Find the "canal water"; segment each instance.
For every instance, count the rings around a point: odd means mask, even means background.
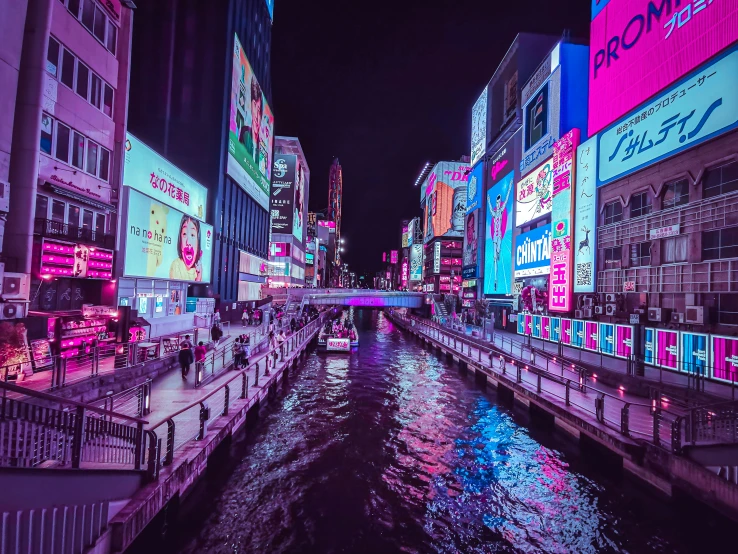
[[[361,347],[350,355],[310,354],[242,442],[232,447],[232,464],[208,479],[184,522],[175,532],[175,551],[189,553],[433,553],[548,552],[552,553],[724,551],[720,529],[699,517],[699,510],[680,508],[659,499],[625,479],[607,461],[607,456],[587,451],[553,431],[550,425],[497,400],[495,389],[482,390],[456,366],[405,334],[377,311],[358,311],[354,317],[361,334]]]

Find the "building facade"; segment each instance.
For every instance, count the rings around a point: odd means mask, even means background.
[[[329,172],[329,182],[328,203],[327,220],[335,223],[334,231],[336,244],[340,245],[341,241],[342,206],[343,196],[343,181],[342,168],[337,157],[331,165]],[[335,267],[341,266],[341,254],[340,247],[335,249],[335,255],[332,261]],[[339,274],[336,270],[335,275]]]

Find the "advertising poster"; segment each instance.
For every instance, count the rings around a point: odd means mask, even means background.
[[[597,138],[593,137],[577,148],[575,205],[573,253],[574,261],[574,293],[590,293],[595,292],[595,273],[597,198],[596,175],[597,151]]]
[[[517,183],[516,190],[517,200],[515,214],[515,225],[519,227],[546,215],[552,211],[553,181],[553,158],[550,158]]]
[[[517,333],[521,335],[525,335],[525,320],[523,314],[522,314],[518,317],[517,322]]]
[[[485,252],[484,295],[499,294],[510,294],[512,290],[512,279],[511,270],[512,266],[513,204],[514,197],[512,193],[514,172],[510,172],[487,192],[487,212],[485,230]]]
[[[584,340],[584,348],[591,351],[597,352],[599,347],[599,326],[598,322],[590,321],[584,321],[584,331],[585,335]]]
[[[615,356],[624,359],[629,359],[633,354],[633,346],[634,328],[629,325],[615,325]]]
[[[584,321],[580,320],[571,320],[572,341],[571,345],[578,348],[584,348],[585,344],[585,328]]]
[[[545,340],[550,340],[550,330],[551,332],[550,317],[548,316],[541,316],[541,338]]]
[[[541,338],[541,329],[542,323],[540,315],[532,315],[532,336],[535,338]]]
[[[549,292],[549,310],[556,312],[567,312],[572,309],[573,287],[572,271],[571,224],[573,212],[573,199],[575,184],[574,180],[575,168],[575,154],[580,138],[580,129],[572,129],[554,144],[553,172],[554,170],[553,185],[552,228],[551,255],[551,274]]]
[[[520,176],[525,176],[544,161],[552,156],[554,142],[559,139],[560,125],[560,105],[561,65],[555,69],[538,90],[534,92],[523,108],[523,150],[520,163]]]
[[[709,335],[697,333],[680,332],[681,364],[680,369],[684,372],[691,373],[707,377],[709,374],[709,361],[708,357],[709,341]]]
[[[491,158],[487,166],[488,169],[487,188],[491,188],[512,171],[514,171],[515,151],[519,145],[520,139],[520,130],[518,130]]]
[[[397,264],[398,262],[398,251],[396,250],[392,250],[390,253],[390,263],[393,264]]]
[[[561,318],[555,317],[550,317],[550,332],[549,336],[550,336],[549,340],[553,342],[559,342],[561,334]]]
[[[533,322],[533,318],[532,314],[524,314],[523,318],[524,320],[525,327],[524,332],[525,335],[531,335],[532,333]]]
[[[573,343],[572,320],[565,318],[560,318],[560,330],[561,342],[566,345],[572,345]]]
[[[656,341],[657,365],[665,369],[678,370],[679,364],[679,331],[664,329],[656,329]]]
[[[707,64],[615,123],[598,135],[598,187],[609,183],[738,127],[738,95],[725,93],[738,89],[738,48],[734,48]]]
[[[471,168],[466,164],[455,162],[440,162],[433,168],[421,187],[421,201],[425,204],[424,242],[428,242],[435,237],[447,236],[463,237],[466,209],[466,201],[468,181],[468,173]]]
[[[546,225],[521,234],[516,237],[514,276],[518,278],[549,274],[551,267],[551,249],[550,226]]]
[[[125,231],[125,254],[124,276],[145,277],[183,281],[209,283],[211,279],[213,236],[213,227],[198,220],[192,216],[180,212],[134,190],[128,189],[128,219]]]
[[[604,323],[599,323],[599,349],[601,353],[608,355],[614,355],[615,349],[615,329],[614,324]]]
[[[409,247],[413,246],[414,242],[415,230],[416,219],[414,219],[409,222],[408,226],[407,243],[407,247]]]
[[[466,214],[467,216],[474,211],[482,207],[484,186],[484,163],[478,163],[472,170],[468,177]]]
[[[661,2],[653,0],[610,0],[593,7],[589,61],[589,134],[593,135],[621,116],[731,45],[738,37],[738,0],[696,0],[692,2]],[[653,60],[659,60],[658,71],[653,71]]]
[[[738,338],[712,335],[710,336],[711,346],[711,353],[710,357],[713,367],[713,377],[716,379],[726,381],[731,383],[738,382]]]
[[[158,154],[134,136],[129,133],[126,136],[123,184],[139,191],[165,204],[202,221],[206,219],[207,195],[207,189],[166,159]]]
[[[269,209],[269,200],[272,163],[274,117],[240,42],[237,35],[234,35],[234,42],[230,110],[227,174],[265,209]]]
[[[413,244],[411,248],[410,257],[410,281],[422,281],[423,256],[423,244]]]
[[[477,278],[477,273],[476,269],[478,262],[480,246],[479,237],[479,217],[482,210],[477,210],[467,215],[466,218],[463,252],[462,256],[463,268],[463,274],[464,278]]]
[[[471,161],[472,165],[476,164],[485,154],[486,146],[487,115],[488,111],[488,89],[486,86],[479,98],[475,103],[472,109],[471,149]]]
[[[296,174],[297,156],[289,154],[279,154],[275,157],[272,177],[270,201],[271,229],[272,233],[290,234],[292,232],[294,215],[293,208],[293,203],[295,195],[294,188]]]
[[[656,334],[654,328],[644,328],[644,363],[651,365],[657,365],[656,360]]]
[[[305,201],[305,168],[298,158],[296,162],[296,166],[294,186],[294,196],[292,226],[292,233],[301,243],[303,240],[306,208]]]

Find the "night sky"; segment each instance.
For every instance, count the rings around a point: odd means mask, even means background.
[[[573,37],[588,38],[590,0],[531,0],[506,2],[501,0],[362,1],[330,0],[275,0],[272,54],[273,101],[275,114],[275,135],[298,136],[311,171],[310,210],[326,209],[329,164],[338,156],[344,172],[343,233],[346,243],[345,259],[352,271],[373,272],[381,269],[381,252],[400,246],[400,220],[419,216],[419,187],[414,187],[415,180],[426,161],[456,160],[470,151],[471,108],[519,31],[560,35],[567,28]]]

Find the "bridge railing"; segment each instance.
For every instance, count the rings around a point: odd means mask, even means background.
[[[626,437],[648,441],[655,445],[677,452],[681,451],[684,442],[683,415],[657,405],[655,401],[651,403],[629,401],[621,396],[596,386],[596,378],[584,367],[558,360],[537,350],[531,350],[511,342],[509,351],[449,332],[441,325],[418,318],[396,313],[392,315],[426,335],[495,373],[508,377],[540,394],[544,393],[562,401],[567,408],[572,408],[595,418],[597,422]],[[519,346],[517,355],[513,346]]]

